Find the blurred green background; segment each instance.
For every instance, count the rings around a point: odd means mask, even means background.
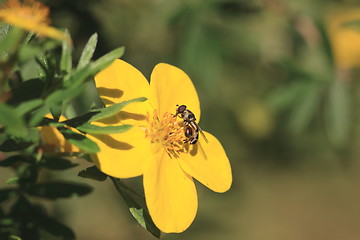
[[[47,0],[46,4],[50,6],[54,26],[68,28],[74,40],[77,60],[86,41],[96,31],[99,35],[99,44],[94,56],[100,56],[119,46],[126,46],[126,51],[123,58],[149,77],[153,67],[160,62],[170,63],[184,70],[192,79],[198,91],[202,108],[201,127],[217,136],[224,146],[232,165],[234,181],[231,190],[223,194],[217,194],[198,183],[199,201],[198,215],[189,229],[181,234],[165,234],[163,239],[244,239],[248,240],[273,239],[327,239],[360,239],[360,131],[359,127],[360,79],[360,5],[357,1],[261,0]],[[73,228],[79,240],[155,239],[133,220],[124,202],[118,194],[110,181],[99,183],[87,180],[96,190],[84,198],[69,200],[58,200],[52,208],[59,218]],[[75,176],[84,165],[77,169],[65,171],[66,177]],[[90,104],[83,102],[83,107],[87,108]]]

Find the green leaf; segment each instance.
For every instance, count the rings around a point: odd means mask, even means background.
[[[38,125],[44,118],[44,117],[48,112],[49,114],[49,108],[45,105],[33,112],[28,123],[29,125],[33,127]]]
[[[43,229],[49,233],[57,237],[56,239],[75,239],[75,236],[72,230],[52,217],[48,215],[46,208],[38,204],[34,204],[29,201],[23,194],[11,208],[10,212],[10,216],[17,222],[22,222],[26,223],[26,239],[45,239],[39,236],[39,227]]]
[[[0,103],[0,124],[4,126],[6,132],[11,135],[15,137],[26,137],[28,132],[23,119],[18,114],[14,109],[7,105],[3,103]]]
[[[85,124],[78,127],[77,128],[78,130],[86,133],[95,134],[104,134],[121,133],[127,131],[133,126],[129,125],[111,126],[107,126],[103,127],[89,124]]]
[[[146,100],[147,99],[143,97],[141,98],[134,99],[127,101],[125,101],[121,103],[115,104],[107,108],[105,108],[95,109],[81,116],[76,117],[62,122],[66,124],[67,125],[76,128],[90,122],[110,117],[117,114],[121,109],[130,103],[135,102],[141,102]],[[111,128],[110,128],[105,131],[110,130],[111,130]]]
[[[91,140],[87,138],[83,135],[76,133],[64,127],[58,127],[59,130],[62,134],[69,142],[77,147],[82,150],[88,153],[95,153],[100,151],[100,149],[96,143]]]
[[[322,44],[320,44],[321,48],[322,46],[327,57],[328,62],[330,66],[333,66],[334,62],[334,58],[332,49],[329,37],[327,33],[326,28],[324,22],[318,22],[316,23],[321,37],[321,40]]]
[[[302,133],[309,125],[311,120],[314,118],[315,113],[316,113],[320,103],[322,86],[318,84],[311,83],[305,88],[300,97],[293,108],[292,113],[289,124],[292,132],[296,134]]]
[[[29,146],[33,145],[33,142],[24,140],[20,138],[16,138],[12,137],[4,141],[0,146],[0,151],[5,152],[19,151],[29,147]]]
[[[75,88],[81,85],[85,80],[94,75],[108,66],[116,59],[121,57],[123,55],[124,51],[124,47],[123,47],[116,49],[105,55],[94,62],[90,63],[86,67],[82,68],[73,75],[70,81],[67,81],[65,86],[70,86],[73,88]]]
[[[110,117],[115,115],[124,107],[131,103],[136,102],[143,102],[147,100],[147,98],[143,97],[139,97],[141,98],[137,98],[119,103],[114,104],[109,107],[105,108],[97,109],[91,111],[93,112],[97,112],[97,114],[91,117],[89,121],[90,122],[99,120]]]
[[[107,175],[103,173],[95,166],[91,166],[79,172],[78,175],[80,177],[92,179],[98,181],[105,181],[107,179]]]
[[[66,41],[62,41],[62,53],[60,63],[60,68],[61,72],[65,77],[64,76],[64,81],[67,81],[70,77],[70,75],[72,67],[72,46],[70,42]],[[67,30],[65,33],[68,37],[70,40],[70,35]]]
[[[157,238],[160,238],[161,232],[156,226],[153,222],[147,210],[144,197],[134,192],[128,187],[119,179],[111,177],[112,180],[117,190],[124,199],[128,206],[131,213],[138,223],[144,228]]]
[[[142,208],[138,209],[134,207],[129,208],[130,211],[133,216],[142,227],[146,229],[146,224],[143,213],[143,209]]]
[[[360,19],[356,19],[356,20],[347,21],[341,24],[342,27],[349,28],[354,29],[352,30],[360,31]]]
[[[69,88],[69,89],[76,88],[79,86],[90,77],[97,73],[91,68],[91,64],[90,64],[85,67],[75,72],[72,76],[70,80],[64,83],[64,87]]]
[[[10,27],[10,25],[5,23],[0,23],[0,42],[6,37],[9,31]]]
[[[17,172],[18,176],[20,176],[18,182],[18,184],[31,184],[36,182],[38,178],[39,173],[37,165],[31,164],[23,164],[18,167]]]
[[[67,198],[74,197],[83,196],[91,192],[93,188],[88,185],[83,183],[62,181],[55,181],[53,182],[49,182],[36,184],[31,186],[27,189],[27,193],[31,195],[48,199],[53,199],[51,200],[62,198]]]
[[[29,163],[34,162],[35,159],[33,157],[21,155],[15,155],[8,157],[5,159],[0,161],[0,166],[3,167],[8,167],[14,165],[16,163],[21,162],[25,162]]]
[[[39,165],[43,167],[52,170],[63,170],[72,168],[78,166],[78,164],[74,163],[67,159],[56,157],[44,157],[41,161]]]
[[[120,47],[106,54],[98,59],[94,62],[92,64],[92,68],[97,72],[102,70],[111,64],[114,60],[122,57],[124,53],[125,49],[124,47]]]
[[[306,90],[309,83],[300,80],[292,83],[290,85],[277,89],[272,93],[269,96],[267,100],[268,105],[276,111],[282,111],[291,108],[295,105],[297,100],[301,97]]]
[[[18,55],[18,59],[20,63],[23,63],[29,60],[46,51],[52,50],[58,46],[60,42],[58,41],[53,40],[49,39],[45,39],[47,40],[43,42],[39,44],[40,43],[32,44],[31,42],[23,45],[19,48]]]
[[[15,50],[20,44],[24,35],[24,33],[20,28],[14,27],[10,29],[10,30],[8,33],[0,43],[0,55],[2,55],[6,53],[12,54]]]
[[[11,177],[13,178],[9,178],[6,182],[8,184],[15,184],[19,183],[20,179],[19,177]]]
[[[61,239],[65,239],[70,240],[75,239],[75,235],[73,231],[67,226],[62,223],[56,219],[49,216],[43,216],[38,219],[39,223],[40,223],[42,228],[52,235],[57,237],[61,237]]]
[[[75,88],[71,87],[67,88],[62,88],[58,89],[51,94],[46,98],[45,102],[48,106],[52,106],[54,104],[59,103],[64,101],[68,101],[74,98],[82,93],[85,87],[84,86],[79,86]]]
[[[31,79],[23,82],[17,87],[12,90],[12,96],[7,103],[11,105],[18,105],[27,101],[33,100],[36,99],[40,99],[44,88],[44,83],[41,79],[35,78],[37,79]]]
[[[16,195],[16,189],[14,188],[3,188],[5,189],[1,189],[0,192],[0,203],[4,202],[5,201],[11,197],[12,195]]]
[[[17,114],[21,116],[24,115],[34,109],[39,107],[43,104],[43,100],[41,99],[35,99],[23,103],[18,106],[15,110],[16,110]]]
[[[62,122],[63,123],[69,126],[76,128],[81,125],[88,122],[91,118],[93,116],[97,114],[99,112],[89,112],[83,115],[72,118]]]
[[[335,80],[330,88],[328,104],[326,107],[325,117],[326,129],[331,142],[337,147],[343,147],[349,139],[350,131],[352,125],[351,121],[351,117],[350,98],[350,91],[348,83],[340,80]]]
[[[96,47],[98,40],[98,34],[96,33],[94,33],[89,39],[82,52],[77,68],[78,69],[84,68],[87,64],[88,65],[92,57]]]
[[[15,235],[11,235],[9,236],[10,240],[23,240],[18,236]]]
[[[57,121],[58,121],[62,113],[62,106],[63,106],[62,102],[57,102],[59,103],[54,103],[50,106],[50,110],[51,114],[52,115],[54,120]]]

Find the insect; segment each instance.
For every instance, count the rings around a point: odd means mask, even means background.
[[[184,142],[188,142],[187,141],[191,144],[195,144],[198,140],[199,136],[198,132],[200,132],[189,125],[187,125],[185,129],[185,136],[189,139]]]
[[[206,137],[199,126],[196,122],[196,118],[194,114],[184,105],[177,105],[178,108],[177,108],[176,112],[175,117],[179,115],[184,121],[186,125],[185,131],[185,135],[190,143],[191,144],[196,144],[199,138],[199,131],[202,136],[203,136],[204,140],[208,143],[208,141]]]

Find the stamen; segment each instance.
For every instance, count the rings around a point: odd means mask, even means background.
[[[61,40],[67,40],[70,44],[71,40],[68,35],[54,28],[49,26],[50,22],[49,13],[49,8],[42,3],[35,0],[26,0],[22,2],[18,0],[8,0],[0,6],[0,20],[9,24],[20,28],[27,31],[36,33],[41,36],[45,36]]]
[[[27,0],[23,3],[22,3],[18,0],[8,0],[3,6],[0,12],[1,13],[0,15],[9,16],[15,16],[20,19],[27,20],[41,24],[49,25],[50,23],[49,12],[49,8],[40,2],[33,0]]]
[[[170,113],[166,113],[161,117],[159,119],[158,113],[155,109],[153,113],[152,117],[148,112],[146,117],[148,125],[145,129],[145,135],[150,139],[151,143],[156,143],[161,145],[169,155],[171,157],[179,157],[179,154],[186,149],[185,145],[187,145],[186,140],[187,139],[184,133],[185,125],[183,122],[178,122],[176,116]]]

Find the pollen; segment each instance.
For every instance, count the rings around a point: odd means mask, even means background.
[[[148,125],[145,129],[145,133],[146,137],[150,139],[151,143],[158,144],[163,147],[170,157],[178,157],[180,153],[185,151],[187,144],[188,146],[186,135],[185,137],[184,130],[185,124],[182,122],[178,122],[176,116],[170,113],[166,113],[160,118],[156,110],[155,109],[152,116],[148,113],[146,117]]]
[[[62,32],[56,29],[49,26],[51,21],[49,17],[49,8],[42,3],[34,0],[26,0],[22,2],[18,0],[7,0],[0,8],[0,20],[9,24],[31,32],[35,32],[42,36],[46,36],[61,40],[65,40],[69,41],[68,36]]]

